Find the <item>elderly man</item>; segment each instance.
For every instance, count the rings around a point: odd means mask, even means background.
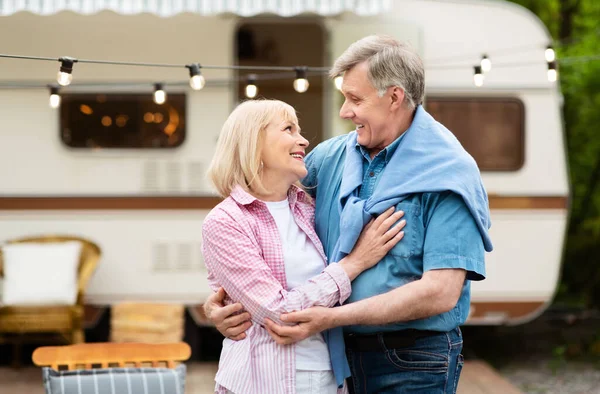
[[[361,274],[352,284],[352,294],[344,305],[333,308],[315,307],[281,316],[290,326],[279,326],[268,320],[264,325],[279,344],[291,344],[323,330],[328,343],[334,372],[339,385],[346,376],[352,393],[455,393],[463,362],[461,353],[463,341],[459,327],[467,319],[470,302],[470,281],[485,279],[484,253],[493,250],[487,229],[490,225],[488,202],[476,163],[450,132],[427,113],[422,106],[424,95],[424,69],[420,57],[407,46],[388,36],[368,36],[352,44],[336,61],[331,71],[331,77],[343,74],[342,92],[345,98],[339,115],[357,125],[354,132],[322,142],[305,158],[309,174],[303,182],[316,199],[316,229],[330,261],[337,261],[351,250],[363,226],[391,205],[405,212],[405,237],[377,265]],[[222,334],[235,339],[242,339],[249,324],[247,314],[230,315],[243,307],[238,304],[222,307],[223,292],[219,292],[208,300],[204,309]]]

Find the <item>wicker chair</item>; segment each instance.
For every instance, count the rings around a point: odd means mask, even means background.
[[[0,343],[13,343],[14,347],[13,366],[20,366],[20,345],[24,342],[38,342],[47,338],[41,339],[41,334],[58,334],[68,343],[84,343],[83,319],[84,315],[84,293],[88,283],[95,269],[101,254],[100,248],[91,241],[77,237],[53,235],[49,236],[31,237],[11,240],[6,243],[51,243],[71,241],[80,241],[82,245],[81,254],[78,271],[78,291],[76,304],[71,306],[12,306],[0,307]],[[3,277],[1,250],[0,252],[0,277]]]

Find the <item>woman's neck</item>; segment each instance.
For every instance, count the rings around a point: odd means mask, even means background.
[[[253,193],[256,197],[263,201],[270,201],[268,202],[277,201],[282,201],[286,199],[289,190],[293,183],[286,179],[285,179],[280,175],[267,173],[263,173],[261,177],[261,181],[264,188],[271,193],[264,195],[266,194]]]

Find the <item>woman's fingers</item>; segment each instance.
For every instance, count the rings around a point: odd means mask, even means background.
[[[383,232],[387,231],[404,215],[403,211],[400,210],[395,212],[384,220],[381,225],[380,228]]]
[[[385,220],[389,218],[393,214],[395,210],[395,209],[394,205],[379,215],[375,220],[373,224],[374,227],[375,225],[375,229],[379,229]]]
[[[382,240],[384,244],[388,242],[392,239],[404,228],[406,224],[406,220],[401,220],[400,222],[391,228],[382,235]]]
[[[404,231],[400,231],[389,241],[386,244],[388,251],[392,249],[404,236]]]

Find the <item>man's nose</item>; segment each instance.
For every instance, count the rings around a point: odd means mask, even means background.
[[[353,112],[352,112],[347,104],[346,100],[342,105],[341,110],[340,108],[339,116],[343,119],[351,119],[353,116]]]

